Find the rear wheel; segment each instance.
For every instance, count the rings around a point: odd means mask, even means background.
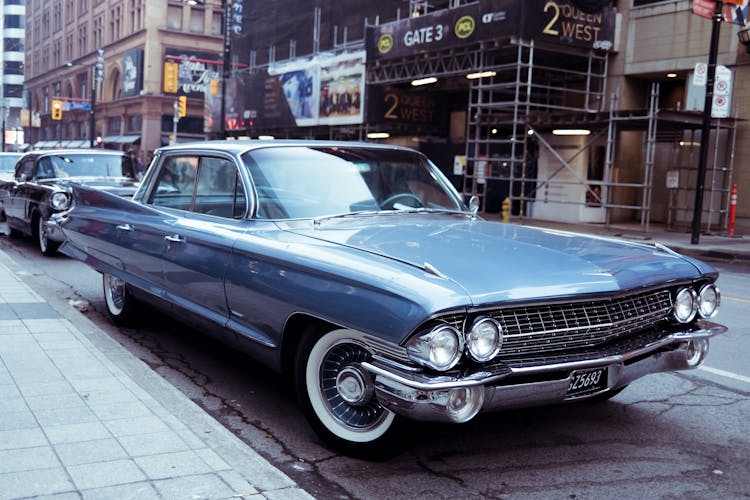
[[[112,321],[116,324],[124,326],[134,324],[138,313],[138,303],[128,290],[124,280],[105,273],[103,275],[103,291],[108,315]]]
[[[381,458],[396,451],[395,439],[399,420],[396,415],[380,405],[375,394],[374,381],[370,373],[361,367],[361,362],[371,359],[369,350],[354,338],[353,332],[343,329],[326,332],[321,335],[310,334],[304,338],[297,353],[294,378],[297,395],[306,417],[317,434],[331,447],[351,455]]]
[[[46,219],[40,215],[37,218],[36,234],[40,251],[44,256],[51,256],[55,255],[60,245],[59,242],[49,240],[46,230]]]

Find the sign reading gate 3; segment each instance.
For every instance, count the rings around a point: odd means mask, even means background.
[[[383,24],[368,29],[366,46],[368,60],[382,59],[407,56],[417,53],[461,46],[485,40],[516,36],[605,50],[610,50],[613,46],[616,9],[608,4],[596,11],[584,11],[577,7],[574,0],[480,0],[482,1],[453,9],[442,10],[434,13]]]

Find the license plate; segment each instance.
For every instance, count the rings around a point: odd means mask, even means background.
[[[597,392],[607,388],[607,367],[587,370],[574,371],[571,376],[571,380],[566,397],[579,396],[585,394]]]

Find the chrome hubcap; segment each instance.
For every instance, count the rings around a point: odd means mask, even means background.
[[[353,367],[345,367],[337,376],[336,383],[336,387],[343,400],[350,404],[357,406],[364,404],[370,398],[372,391],[368,391],[368,387],[371,386],[365,378],[366,374],[362,373],[360,370]]]

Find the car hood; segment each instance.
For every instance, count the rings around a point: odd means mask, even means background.
[[[710,267],[678,255],[662,247],[547,229],[470,219],[466,217],[435,217],[424,213],[352,220],[348,218],[322,222],[312,227],[301,228],[290,225],[288,229],[298,234],[417,266],[454,282],[464,289],[475,305],[497,302],[562,297],[571,295],[609,293],[692,279],[713,271]]]

